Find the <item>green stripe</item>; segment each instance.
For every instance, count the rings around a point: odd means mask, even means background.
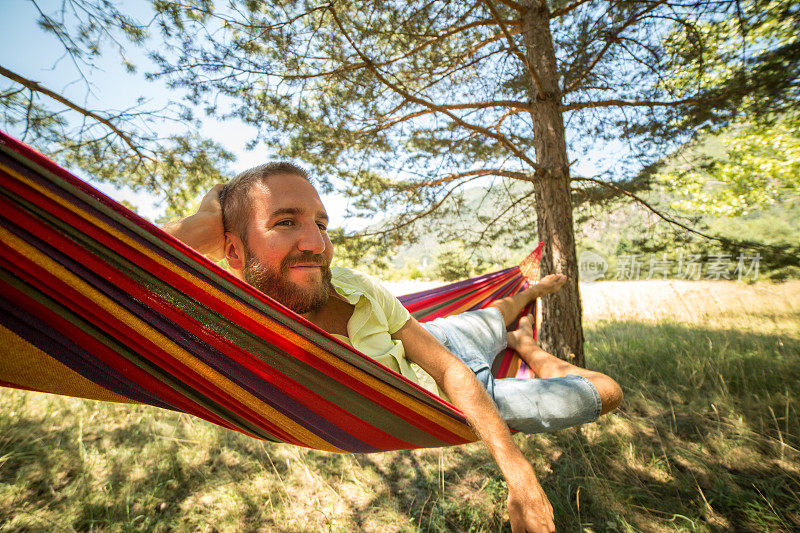
[[[391,411],[362,396],[334,379],[280,350],[226,318],[166,283],[161,279],[47,212],[18,198],[20,203],[50,225],[55,225],[60,232],[124,275],[143,286],[156,295],[202,324],[209,327],[224,338],[258,358],[280,373],[297,381],[339,407],[386,433],[404,441],[424,446],[440,446],[442,441],[407,422]],[[153,374],[155,370],[151,368],[148,373]]]
[[[71,324],[107,347],[148,374],[221,418],[238,427],[262,438],[276,442],[283,442],[273,435],[244,419],[193,389],[153,363],[135,353],[100,329],[50,297],[19,279],[4,269],[0,269],[0,279],[21,292],[30,299],[46,307]]]

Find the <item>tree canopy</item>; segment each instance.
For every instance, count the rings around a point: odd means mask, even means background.
[[[221,180],[233,155],[220,144],[195,133],[199,122],[193,118],[191,108],[177,99],[163,106],[154,107],[144,96],[120,109],[93,109],[33,79],[33,74],[13,71],[0,64],[0,78],[6,82],[4,87],[0,86],[0,124],[39,150],[71,169],[79,169],[98,180],[137,191],[147,191],[165,203],[167,219],[185,212],[199,194]],[[78,82],[88,95],[94,91],[93,76],[98,75],[98,62],[103,54],[115,50],[120,61],[128,71],[134,72],[137,68],[130,56],[131,48],[145,45],[149,32],[147,25],[126,14],[115,3],[105,0],[67,0],[49,13],[37,2],[32,2],[39,15],[38,26],[56,38],[63,50],[63,60],[71,62]]]
[[[155,17],[149,27],[127,18],[109,1],[71,0],[66,3],[101,13],[102,24],[82,19],[71,29],[44,19],[48,30],[63,36],[72,55],[90,57],[108,27],[134,43],[146,43],[145,34],[159,32],[156,46],[149,46],[158,69],[149,74],[185,95],[185,104],[222,120],[240,120],[257,129],[252,145],[307,164],[325,187],[337,189],[352,198],[353,214],[388,213],[393,223],[376,231],[370,244],[389,246],[403,238],[413,238],[413,221],[459,207],[449,201],[468,185],[480,183],[503,190],[506,206],[501,217],[486,221],[506,231],[532,233],[545,242],[543,272],[559,270],[570,276],[570,284],[545,300],[542,339],[555,353],[582,361],[583,343],[572,213],[573,201],[601,201],[621,194],[641,202],[636,193],[647,187],[653,174],[641,171],[700,132],[729,125],[746,106],[762,114],[795,104],[800,53],[793,37],[800,26],[797,6],[788,0],[500,0],[400,2],[230,0],[223,5],[209,0],[154,0]],[[226,155],[202,139],[184,136],[182,154],[202,153],[208,158],[196,170],[213,174]],[[99,148],[77,162],[112,177],[114,162],[104,168]],[[468,245],[493,235],[479,224],[458,238]],[[22,81],[23,88],[2,93],[6,99],[43,93]],[[133,149],[119,133],[110,129],[120,154]],[[143,170],[157,184],[160,168],[137,165],[133,170]],[[130,117],[123,113],[104,117],[114,126]],[[39,111],[28,105],[27,121]],[[523,187],[508,187],[508,180],[519,180]],[[8,108],[23,109],[25,100]]]

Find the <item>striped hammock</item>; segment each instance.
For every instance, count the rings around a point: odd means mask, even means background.
[[[237,278],[23,144],[0,131],[0,385],[98,400],[146,404],[185,412],[253,437],[329,451],[359,453],[461,444],[477,439],[461,413],[453,406],[341,342]],[[536,278],[541,245],[521,266],[400,298],[417,319],[425,320],[487,306],[492,300],[523,290],[527,278]],[[526,368],[507,353],[496,364],[499,377],[526,375]]]

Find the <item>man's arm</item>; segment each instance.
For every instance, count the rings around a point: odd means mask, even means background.
[[[460,409],[494,458],[507,482],[509,490],[508,509],[513,532],[555,531],[552,508],[530,465],[512,439],[507,426],[499,414],[494,404],[471,370],[421,326],[415,319],[411,318],[401,329],[391,336],[402,341],[408,359],[417,364],[430,374],[456,407]]]
[[[197,212],[187,217],[166,224],[162,229],[215,262],[224,260],[224,231],[221,208],[219,200],[219,194],[224,185],[219,183],[213,187],[203,198]]]

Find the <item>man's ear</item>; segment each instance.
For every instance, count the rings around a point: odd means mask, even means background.
[[[243,269],[245,262],[244,245],[239,236],[231,232],[225,232],[225,242],[224,246],[225,258],[228,264],[232,270],[239,272]]]

